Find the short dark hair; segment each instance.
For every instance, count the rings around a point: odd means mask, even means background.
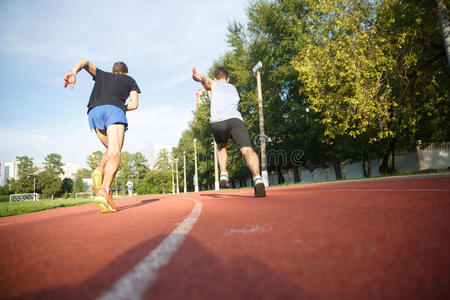
[[[123,62],[118,62],[114,63],[112,71],[114,73],[128,73],[128,69],[126,64]]]
[[[224,67],[220,67],[216,69],[214,75],[215,79],[219,79],[217,80],[223,79],[221,78],[228,79],[228,77],[229,79],[228,72]]]

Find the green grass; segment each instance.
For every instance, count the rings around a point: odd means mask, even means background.
[[[23,214],[40,211],[56,208],[74,206],[92,202],[92,199],[62,199],[60,200],[48,200],[34,201],[12,202],[0,202],[0,217],[10,216]]]

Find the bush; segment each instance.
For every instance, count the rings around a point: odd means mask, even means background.
[[[10,200],[10,196],[8,195],[0,195],[0,202],[9,202]]]

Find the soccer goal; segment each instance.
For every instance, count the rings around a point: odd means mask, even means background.
[[[80,192],[75,194],[76,198],[76,199],[83,198],[81,199],[91,198],[92,200],[92,192]]]
[[[29,201],[39,201],[39,194],[37,193],[25,193],[23,194],[10,194],[10,202]]]

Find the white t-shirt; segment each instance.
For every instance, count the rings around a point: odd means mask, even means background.
[[[233,85],[223,82],[224,81],[215,80],[216,85],[212,93],[210,101],[211,105],[211,112],[210,123],[218,122],[234,118],[237,118],[243,121],[242,115],[238,110],[238,105],[240,98],[236,89]]]

